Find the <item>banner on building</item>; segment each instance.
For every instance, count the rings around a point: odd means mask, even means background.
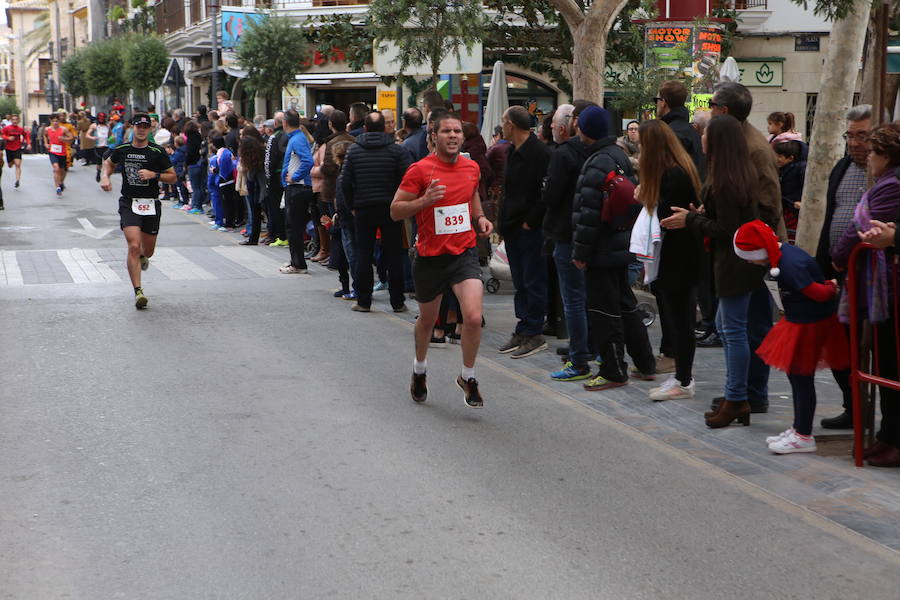
[[[645,29],[646,49],[645,67],[650,68],[656,67],[676,71],[683,70],[686,75],[701,79],[716,68],[721,57],[723,36],[722,26],[716,23],[711,23],[700,26],[687,22],[648,22]]]
[[[227,10],[223,10],[220,16],[221,20],[220,47],[224,49],[233,49],[239,44],[241,37],[248,27],[251,21],[257,23],[265,19],[265,15],[253,12],[248,12]]]
[[[648,67],[655,61],[657,67],[676,70],[682,67],[690,55],[691,44],[693,35],[693,28],[692,24],[676,23],[648,23],[645,30],[647,58]]]

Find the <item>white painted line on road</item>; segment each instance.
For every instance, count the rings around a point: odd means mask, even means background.
[[[84,271],[78,261],[74,257],[71,250],[57,250],[57,255],[71,276],[74,283],[83,283],[91,281],[88,276]]]
[[[6,251],[0,250],[0,285],[11,286],[23,286],[24,282],[21,271],[17,263],[15,251]]]
[[[98,273],[106,282],[121,282],[120,276],[101,258],[96,250],[92,249],[84,249],[82,251],[85,257],[94,267]]]
[[[263,277],[277,278],[281,276],[278,270],[281,265],[278,261],[270,258],[251,248],[243,247],[214,247],[212,250],[227,259]]]
[[[72,278],[74,283],[118,282],[122,280],[116,275],[108,265],[103,264],[96,250],[87,250],[75,248],[68,250],[57,250],[58,256]]]
[[[197,265],[193,263],[173,249],[167,248],[157,248],[151,260],[153,267],[158,269],[167,277],[172,280],[216,280],[216,276]]]

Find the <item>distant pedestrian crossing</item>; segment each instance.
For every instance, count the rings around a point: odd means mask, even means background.
[[[0,287],[16,287],[49,284],[92,284],[129,282],[125,259],[127,250],[123,248],[98,248],[90,249],[73,248],[69,249],[12,251],[0,249]],[[220,247],[158,247],[151,261],[150,269],[142,274],[143,283],[151,283],[157,281],[200,281],[283,277],[277,270],[288,258],[283,249],[224,246]]]

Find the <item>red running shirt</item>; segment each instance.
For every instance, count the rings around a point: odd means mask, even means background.
[[[424,195],[429,184],[434,179],[438,180],[438,185],[446,186],[444,198],[435,204],[420,211],[416,216],[418,231],[416,247],[419,256],[459,255],[476,244],[476,234],[472,225],[471,200],[479,185],[480,170],[476,162],[462,156],[454,163],[446,163],[433,154],[409,166],[399,188],[414,195],[418,198]]]
[[[67,133],[67,129],[61,126],[55,129],[49,126],[46,130],[46,133],[50,143],[48,150],[50,154],[62,156],[67,156],[67,144],[60,138]]]
[[[6,143],[6,149],[12,151],[16,151],[21,149],[23,145],[29,143],[30,136],[28,132],[20,126],[10,124],[3,128],[1,133]]]

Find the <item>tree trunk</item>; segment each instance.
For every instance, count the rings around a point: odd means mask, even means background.
[[[833,166],[844,154],[845,145],[842,136],[845,124],[845,113],[851,104],[859,72],[858,59],[862,51],[872,0],[854,0],[853,12],[842,19],[835,21],[830,35],[813,125],[813,138],[808,161],[796,244],[814,256],[825,214],[828,177]]]
[[[605,70],[606,31],[588,31],[586,21],[577,30],[572,32],[574,44],[572,70],[572,83],[573,99],[583,99],[593,101],[601,105],[603,104],[604,82],[603,74]]]
[[[859,104],[870,104],[874,105],[876,96],[878,92],[878,58],[879,44],[876,43],[878,39],[878,31],[877,10],[873,10],[868,20],[866,34],[867,43],[865,49],[864,62]]]

